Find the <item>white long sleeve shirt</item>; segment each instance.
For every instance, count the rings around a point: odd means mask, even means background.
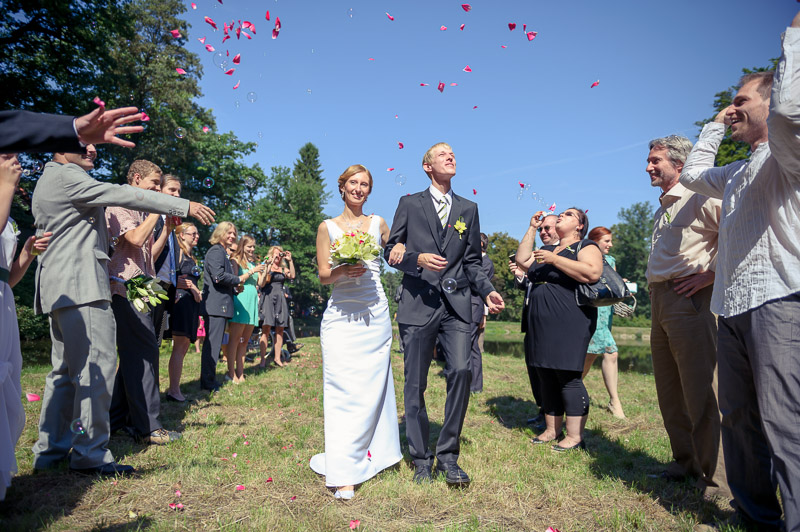
[[[715,313],[727,317],[738,315],[768,302],[800,291],[800,28],[788,28],[782,38],[783,52],[775,74],[768,120],[768,141],[760,144],[748,160],[735,162],[722,167],[714,167],[714,159],[725,132],[725,125],[718,123],[708,123],[703,129],[684,166],[680,181],[685,187],[708,196],[722,199],[722,214],[719,231],[719,247],[711,309]]]

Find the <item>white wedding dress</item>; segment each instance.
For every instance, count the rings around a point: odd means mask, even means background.
[[[402,459],[392,370],[390,362],[392,333],[388,304],[379,276],[380,257],[367,265],[367,272],[358,279],[343,277],[336,281],[321,323],[321,339],[323,369],[325,453],[314,455],[310,461],[310,466],[316,473],[326,476],[326,485],[330,487],[354,485],[364,482]],[[380,243],[380,218],[373,214],[368,232]],[[332,220],[325,220],[332,243],[344,233]]]
[[[22,362],[16,311],[12,289],[7,282],[0,281],[0,335],[0,500],[4,500],[6,491],[10,485],[13,474],[17,472],[17,464],[15,454],[15,448],[25,424],[25,414],[21,399],[21,370]],[[6,270],[10,270],[17,244],[17,234],[13,228],[13,222],[10,218],[0,236],[0,267]]]

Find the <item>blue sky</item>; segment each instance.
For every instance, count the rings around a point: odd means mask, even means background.
[[[439,141],[451,143],[458,161],[453,191],[478,203],[483,233],[505,232],[519,239],[540,202],[532,198],[533,192],[560,211],[572,205],[588,209],[592,226],[616,224],[619,210],[638,201],[657,203],[659,190],[651,188],[644,167],[650,138],[681,132],[693,140],[698,131],[693,122],[710,115],[714,94],[736,82],[743,67],[763,66],[780,54],[780,35],[797,11],[799,4],[785,0],[677,0],[667,3],[644,0],[578,1],[573,2],[472,0],[469,13],[461,8],[462,1],[288,0],[196,0],[184,16],[190,24],[187,47],[200,55],[203,66],[201,105],[214,109],[219,130],[233,130],[242,140],[259,142],[256,154],[248,160],[265,168],[293,165],[299,148],[309,140],[319,148],[327,189],[334,191],[337,177],[349,164],[365,164],[376,182],[365,209],[391,221],[399,196],[421,190],[430,184],[420,165],[426,148]],[[199,41],[202,36],[219,51],[242,54],[233,76],[225,75]],[[257,31],[252,40],[232,38],[222,45],[223,21],[252,21]],[[342,211],[337,195],[333,196],[325,211],[333,216]],[[277,15],[283,27],[274,41],[270,33]],[[524,36],[523,24],[538,35],[531,42]],[[220,29],[215,32],[202,17],[214,18]],[[520,201],[520,182],[531,185]],[[405,175],[405,185],[397,185],[397,174]],[[446,85],[442,94],[435,88],[440,81]]]

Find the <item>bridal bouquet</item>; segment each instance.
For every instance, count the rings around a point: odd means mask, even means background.
[[[355,232],[344,233],[342,237],[334,241],[331,245],[331,255],[329,263],[333,266],[337,266],[343,264],[355,264],[359,262],[367,263],[375,259],[380,256],[381,249],[373,235],[362,231],[353,231]]]
[[[127,293],[127,299],[133,304],[137,311],[144,313],[148,312],[154,307],[160,303],[160,300],[168,300],[167,292],[159,285],[155,279],[143,275],[139,275],[125,282]]]

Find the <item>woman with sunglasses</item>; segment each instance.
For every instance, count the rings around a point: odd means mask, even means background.
[[[543,444],[559,440],[552,448],[555,452],[584,448],[583,432],[589,409],[589,397],[582,380],[582,373],[588,345],[596,327],[597,308],[577,306],[575,290],[579,283],[592,283],[598,280],[602,272],[602,255],[596,241],[583,240],[588,230],[588,218],[582,209],[570,208],[559,215],[555,227],[560,243],[547,245],[533,251],[535,234],[547,213],[539,210],[531,219],[530,225],[517,250],[516,260],[520,268],[529,263],[532,255],[534,259],[528,270],[528,278],[532,284],[530,311],[528,315],[529,347],[540,384],[546,427],[545,431],[531,441],[535,444]],[[566,416],[566,436],[560,440],[564,413]]]

